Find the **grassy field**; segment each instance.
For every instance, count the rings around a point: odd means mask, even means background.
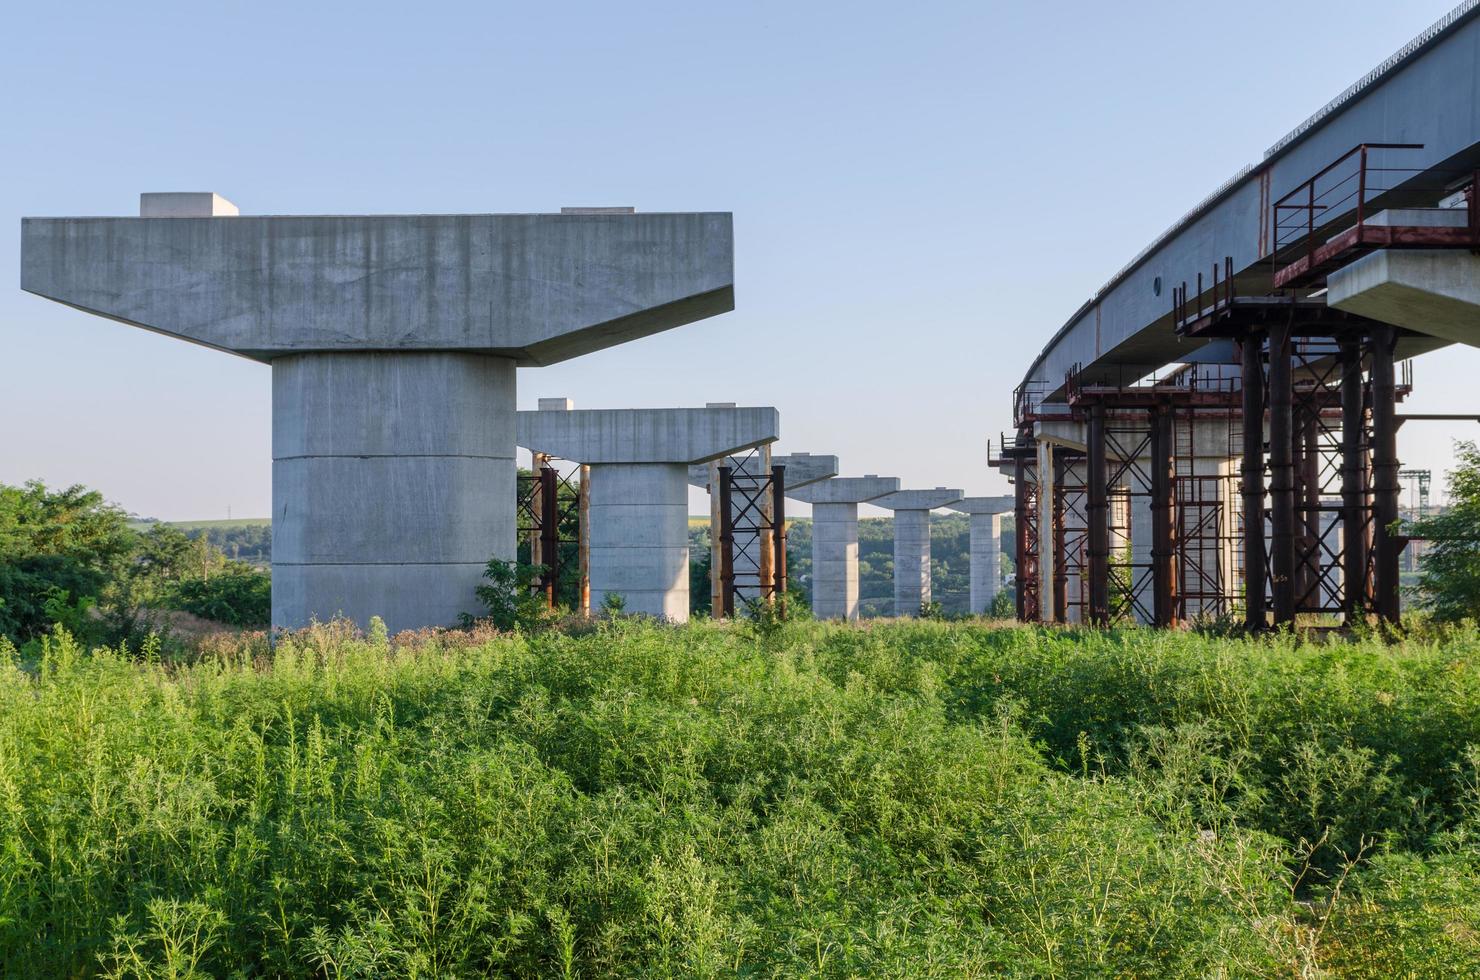
[[[231,519],[200,521],[167,521],[163,523],[187,533],[200,530],[215,530],[226,531],[242,528],[252,528],[271,527],[271,518],[237,518]],[[131,521],[128,525],[132,530],[140,531],[147,530],[155,521]]]
[[[802,623],[774,632],[741,624],[659,628],[618,621],[579,634],[350,636],[329,627],[288,639],[270,654],[259,637],[220,640],[189,665],[82,650],[59,636],[39,664],[0,665],[0,974],[7,976],[820,976],[1454,977],[1480,975],[1480,636],[1473,631],[1395,646],[1232,640],[1130,631],[1097,633],[923,622],[848,628]]]

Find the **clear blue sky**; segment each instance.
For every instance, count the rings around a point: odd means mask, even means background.
[[[1180,2],[930,3],[60,3],[15,0],[0,18],[0,270],[0,482],[88,483],[132,511],[174,520],[269,514],[269,372],[266,367],[72,311],[18,291],[18,228],[21,215],[136,214],[139,191],[217,190],[249,213],[546,211],[577,203],[734,211],[737,242],[736,312],[551,368],[520,372],[520,406],[564,394],[583,407],[694,405],[720,400],[780,407],[785,449],[838,453],[847,473],[899,474],[907,485],[958,485],[973,493],[1005,493],[1006,483],[985,467],[986,438],[1009,426],[1009,393],[1051,333],[1133,254],[1238,168],[1449,9],[1450,0],[1252,0],[1235,7]],[[1452,349],[1417,361],[1413,411],[1476,411],[1480,351]],[[1407,426],[1402,435],[1404,464],[1444,470],[1453,436],[1480,436],[1480,427]],[[749,343],[755,363],[712,367]]]

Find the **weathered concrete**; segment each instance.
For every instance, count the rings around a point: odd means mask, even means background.
[[[1480,258],[1464,250],[1444,250],[1381,250],[1365,256],[1329,274],[1327,301],[1330,306],[1445,340],[1480,347]],[[1385,211],[1371,219],[1372,224],[1463,227],[1468,222],[1465,210],[1432,210]]]
[[[392,629],[446,625],[478,607],[473,589],[488,558],[514,556],[515,366],[550,364],[733,308],[732,222],[729,214],[574,213],[557,215],[473,215],[240,217],[229,200],[205,193],[142,195],[140,218],[23,218],[21,288],[99,315],[274,365],[274,625],[293,628],[340,613],[362,624],[379,613]],[[707,457],[696,454],[641,492],[684,486],[685,464]]]
[[[773,408],[715,407],[700,409],[573,410],[569,399],[541,399],[541,411],[518,413],[518,443],[525,448],[589,466],[589,580],[593,603],[600,605],[608,594],[622,596],[626,612],[644,614],[676,622],[688,621],[689,611],[687,479],[690,465],[775,441],[779,436],[779,413]]]
[[[838,472],[838,457],[834,455],[815,455],[807,453],[772,454],[771,466],[785,466],[785,486],[788,492],[836,476]],[[710,464],[696,464],[689,467],[688,478],[690,485],[712,492],[712,470]],[[754,458],[747,457],[733,462],[738,464],[740,471],[749,476],[759,476]]]
[[[858,540],[858,505],[898,490],[900,480],[869,475],[864,477],[828,479],[788,491],[788,496],[812,504],[812,564],[811,597],[813,612],[817,618],[853,621],[859,619]]]
[[[902,490],[870,501],[873,505],[894,511],[894,611],[896,616],[916,616],[931,600],[932,582],[931,571],[930,511],[962,499],[962,491],[942,488],[927,490]]]
[[[392,629],[454,623],[460,613],[474,611],[473,591],[490,556],[513,559],[515,476],[513,425],[516,369],[509,359],[462,353],[391,354],[367,352],[285,357],[273,361],[273,624],[279,627],[296,627],[342,615],[362,624],[379,614]]]
[[[969,515],[970,541],[970,612],[974,615],[985,615],[989,613],[999,590],[1001,578],[1001,555],[1002,515],[1014,511],[1014,496],[967,497],[948,505],[950,509]]]
[[[731,215],[699,214],[454,215],[188,218],[27,218],[22,221],[22,288],[100,315],[259,360],[310,351],[379,350],[460,350],[512,358],[522,366],[551,364],[733,309]]]

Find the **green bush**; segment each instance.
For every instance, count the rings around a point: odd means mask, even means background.
[[[271,581],[268,575],[245,564],[233,562],[209,578],[186,579],[172,585],[165,594],[164,601],[169,608],[179,609],[216,622],[247,628],[267,628],[271,617]]]

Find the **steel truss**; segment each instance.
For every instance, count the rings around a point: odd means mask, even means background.
[[[584,614],[589,612],[589,583],[585,544],[587,480],[573,478],[578,471],[584,476],[585,466],[563,475],[553,464],[555,457],[536,453],[533,473],[518,475],[516,515],[519,536],[529,542],[530,564],[544,569],[531,584],[531,589],[543,593],[551,609],[557,605],[562,582],[574,580],[578,610]]]
[[[785,486],[784,465],[769,466],[769,453],[757,446],[744,453],[724,459],[716,466],[718,533],[713,535],[719,598],[713,615],[733,617],[737,608],[756,602],[773,604],[784,618],[788,579],[786,555]]]

